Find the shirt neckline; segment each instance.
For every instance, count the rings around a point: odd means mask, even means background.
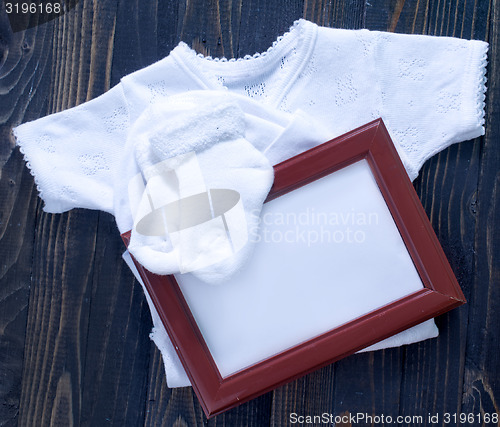
[[[280,77],[274,86],[269,89],[269,95],[266,102],[276,107],[279,105],[309,61],[317,35],[317,25],[304,19],[299,19],[294,22],[289,31],[278,37],[266,51],[236,59],[214,58],[198,53],[182,41],[171,53],[179,64],[202,88],[219,90],[227,89],[222,82],[225,77],[234,80],[240,80],[242,84],[254,75],[276,70],[280,65],[281,59],[285,53],[294,50],[293,62],[286,72],[281,72]]]

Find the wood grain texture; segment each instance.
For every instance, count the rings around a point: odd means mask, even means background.
[[[451,412],[500,413],[499,311],[500,193],[500,55],[500,5],[498,0],[364,0],[280,0],[275,2],[230,0],[149,1],[129,0],[80,0],[73,11],[56,20],[18,34],[9,31],[3,10],[0,17],[0,426],[58,425],[238,426],[288,426],[291,411],[301,415],[356,413],[406,415]],[[167,389],[161,355],[148,338],[151,321],[142,291],[120,259],[122,246],[112,219],[108,214],[78,210],[56,216],[44,213],[32,178],[10,135],[11,126],[77,105],[105,92],[125,75],[163,58],[181,39],[202,53],[214,56],[240,57],[267,49],[296,19],[302,16],[321,25],[474,38],[490,41],[486,131],[485,137],[450,147],[427,162],[414,184],[467,298],[469,304],[439,318],[440,338],[401,348],[355,355],[304,377],[219,416],[207,421],[191,388]]]
[[[42,79],[42,73],[36,73],[46,67],[46,59],[33,46],[36,34],[44,34],[43,29],[33,29],[21,34],[13,34],[8,27],[2,26],[1,36],[2,60],[3,65],[0,71],[0,258],[0,417],[0,425],[16,425],[19,418],[26,326],[31,282],[33,245],[34,241],[38,200],[31,176],[23,164],[24,160],[18,150],[14,150],[14,141],[10,133],[11,125],[20,121],[23,115],[34,118],[44,114],[43,101],[36,90]],[[5,23],[6,16],[2,12],[0,21]]]
[[[86,344],[83,371],[81,425],[93,426],[105,424],[111,420],[118,425],[138,425],[144,420],[146,403],[150,342],[148,335],[151,329],[151,319],[141,287],[136,283],[132,274],[121,259],[123,244],[116,232],[115,220],[109,215],[101,214],[99,218],[94,257],[94,273],[92,279],[92,290],[89,299],[90,303],[89,320],[85,338]]]
[[[364,19],[366,8],[366,3],[358,0],[352,1],[318,0],[305,0],[304,3],[303,17],[322,26],[337,28],[352,29],[364,28]]]
[[[500,301],[500,265],[499,261],[500,247],[500,162],[500,126],[498,122],[500,115],[500,82],[498,78],[500,67],[499,49],[500,45],[500,6],[494,2],[490,12],[492,17],[488,37],[491,46],[489,70],[489,83],[487,103],[486,134],[481,149],[479,181],[477,191],[475,211],[477,219],[475,231],[474,255],[471,302],[468,321],[466,356],[463,396],[463,412],[500,412],[500,359],[498,355],[500,351],[499,333],[497,329],[500,324],[500,312],[498,308]]]
[[[1,224],[0,239],[0,389],[0,425],[10,425],[18,419],[21,389],[26,323],[30,289],[31,263],[31,256],[33,249],[33,239],[35,224],[36,194],[33,190],[33,182],[28,170],[18,167],[23,162],[21,157],[17,151],[4,165],[0,182],[0,220]]]

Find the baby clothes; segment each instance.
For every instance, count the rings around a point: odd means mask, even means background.
[[[133,221],[124,186],[133,175],[123,176],[122,170],[137,171],[137,163],[125,170],[123,166],[134,162],[128,137],[135,123],[151,105],[164,103],[174,95],[190,91],[210,90],[231,94],[245,114],[245,138],[274,165],[279,162],[379,117],[383,118],[411,179],[416,177],[420,168],[429,157],[453,143],[484,135],[484,102],[487,43],[450,38],[322,28],[300,19],[264,53],[235,60],[204,58],[182,42],[164,59],[123,78],[119,84],[100,97],[74,108],[17,127],[14,132],[35,179],[47,212],[63,212],[76,207],[105,210],[115,215],[120,232],[132,229]],[[394,337],[383,346],[397,345],[437,335],[436,325],[431,321],[421,326],[424,332],[407,340]],[[155,321],[155,341],[162,350],[169,378],[168,358],[176,358],[171,348],[160,347],[167,337]],[[178,383],[168,385],[184,385],[187,380],[180,375]]]
[[[142,112],[152,104],[182,92],[205,89],[225,90],[252,98],[262,105],[299,116],[305,113],[326,128],[331,139],[381,116],[396,144],[410,178],[414,179],[423,163],[434,154],[453,143],[470,139],[484,134],[484,102],[487,43],[451,38],[323,28],[304,20],[300,20],[266,52],[239,60],[218,60],[201,57],[182,42],[165,58],[150,66],[124,77],[119,84],[100,97],[71,109],[18,127],[15,132],[20,146],[27,156],[48,212],[61,212],[77,207],[97,209],[113,212],[113,190],[112,179],[130,128]],[[269,147],[269,137],[256,149],[272,151],[272,165],[315,145],[317,141],[294,141],[286,144],[278,142]],[[253,132],[262,134],[257,127]]]
[[[150,271],[161,275],[190,272],[203,281],[213,284],[225,281],[235,273],[249,256],[253,246],[248,236],[257,225],[258,215],[272,185],[274,174],[272,166],[263,154],[244,138],[246,126],[244,111],[223,91],[195,91],[170,97],[167,102],[155,104],[146,109],[131,127],[128,138],[134,149],[138,173],[129,180],[128,195],[134,220],[128,249],[140,263]]]

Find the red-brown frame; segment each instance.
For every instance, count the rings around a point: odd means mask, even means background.
[[[271,200],[362,159],[366,159],[423,283],[424,288],[374,311],[229,376],[222,378],[174,276],[160,276],[150,273],[134,261],[178,354],[207,417],[216,415],[266,392],[410,327],[429,319],[464,303],[465,299],[417,195],[408,177],[382,120],[379,119],[285,161],[275,166],[275,180],[267,200]],[[130,233],[124,233],[123,238],[128,245]]]

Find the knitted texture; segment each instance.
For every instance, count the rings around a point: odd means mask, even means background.
[[[130,179],[129,197],[134,215],[134,224],[128,249],[139,262],[151,272],[162,275],[188,272],[206,282],[213,284],[225,281],[239,270],[251,253],[253,244],[248,236],[258,225],[258,214],[273,182],[273,168],[265,156],[245,139],[246,124],[244,112],[235,101],[231,102],[232,95],[221,91],[194,91],[187,94],[175,95],[146,109],[132,126],[128,139],[133,146],[140,173]]]

